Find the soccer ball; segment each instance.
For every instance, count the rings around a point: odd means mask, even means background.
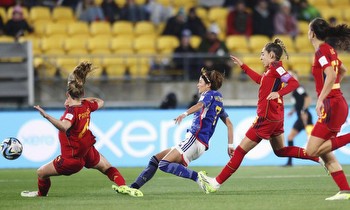
[[[14,160],[18,158],[22,153],[23,147],[21,143],[18,139],[13,137],[9,137],[9,138],[4,139],[2,143],[1,144],[1,153],[6,159],[10,160]]]

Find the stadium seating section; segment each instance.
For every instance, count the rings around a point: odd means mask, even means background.
[[[29,9],[23,8],[23,15],[35,29],[34,34],[28,34],[21,38],[20,41],[32,41],[33,51],[35,56],[34,64],[36,68],[43,67],[50,69],[47,73],[38,75],[46,76],[59,75],[64,76],[83,58],[94,59],[100,69],[97,75],[101,75],[103,70],[110,77],[121,77],[128,72],[130,76],[145,78],[149,73],[154,54],[171,54],[179,44],[178,38],[171,36],[161,36],[165,23],[156,25],[149,21],[142,21],[134,23],[127,21],[118,21],[112,24],[103,21],[88,23],[77,20],[73,11],[67,7],[56,7],[51,10],[47,7],[36,6]],[[225,36],[227,8],[219,7],[208,8],[197,7],[197,14],[207,26],[215,21],[221,29],[220,38],[225,42],[231,53],[244,53],[244,61],[258,70],[262,70],[261,63],[258,58],[261,50],[266,42],[279,38],[283,41],[290,55],[289,68],[299,71],[300,76],[307,76],[310,72],[313,49],[307,38],[308,22],[298,21],[300,35],[293,39],[287,36],[275,36],[271,39],[265,36],[255,35],[248,37],[236,35]],[[333,16],[341,23],[350,23],[350,0],[308,0],[311,4],[318,8],[322,16],[327,19]],[[156,0],[161,4],[168,5],[172,2],[175,12],[180,8],[188,9],[197,4],[197,0],[179,0],[175,1],[165,0]],[[13,7],[6,9],[0,7],[0,15],[5,22],[11,18]],[[193,47],[197,48],[202,40],[200,36],[192,36],[190,41]],[[13,38],[5,36],[0,36],[0,42],[12,42]],[[341,54],[341,58],[350,66],[350,60],[349,55]],[[120,7],[126,4],[126,0],[114,0]],[[136,4],[144,4],[146,0],[136,0]],[[103,0],[95,0],[96,4],[101,4]],[[138,54],[143,59],[135,59]],[[48,55],[49,59],[41,58]]]

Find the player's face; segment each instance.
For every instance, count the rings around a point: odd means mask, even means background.
[[[311,28],[310,24],[309,23],[308,35],[308,39],[311,40],[312,40],[313,36],[314,38],[314,33],[312,29]]]
[[[264,67],[268,67],[271,61],[271,56],[265,49],[264,47],[261,52],[260,59],[262,62]]]
[[[205,82],[202,77],[200,77],[198,82],[197,85],[198,91],[200,95],[202,93],[209,90],[210,89],[210,85],[205,83]]]

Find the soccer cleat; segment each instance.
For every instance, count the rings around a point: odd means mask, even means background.
[[[319,159],[319,163],[324,169],[326,171],[327,175],[330,175],[330,173],[328,169],[325,164],[325,163],[321,157]]]
[[[201,188],[203,189],[206,194],[212,193],[216,192],[219,188],[221,186],[214,183],[214,178],[209,177],[205,174],[208,174],[204,171],[200,171],[199,173],[198,171],[198,179],[200,183]]]
[[[38,192],[39,191],[22,191],[21,194],[22,197],[39,197]]]
[[[324,200],[350,200],[350,191],[339,191],[338,193],[333,196],[327,198]]]
[[[120,186],[112,185],[112,189],[118,193],[123,194],[127,194],[133,197],[143,197],[143,193],[139,190],[134,188],[128,187],[130,186],[124,185]]]

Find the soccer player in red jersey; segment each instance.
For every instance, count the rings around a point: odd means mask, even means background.
[[[340,88],[340,84],[347,70],[338,57],[336,50],[326,42],[328,38],[333,38],[337,40],[334,46],[338,49],[349,49],[350,37],[350,29],[346,24],[331,26],[323,19],[317,18],[309,23],[308,38],[315,49],[314,62],[312,68],[312,72],[314,79],[318,97],[316,105],[316,111],[319,118],[312,131],[306,149],[307,154],[313,156],[320,156],[323,160],[333,179],[338,186],[340,190],[337,194],[325,200],[350,200],[350,188],[341,166],[334,155],[331,151],[335,150],[345,145],[350,142],[350,133],[341,136],[337,136],[348,115],[348,105],[344,97]]]
[[[207,177],[204,171],[197,173],[206,193],[215,192],[219,189],[220,185],[226,181],[239,167],[245,155],[264,139],[269,140],[275,154],[279,157],[291,157],[312,160],[316,162],[320,161],[320,157],[312,157],[308,156],[303,148],[292,146],[284,147],[284,111],[283,96],[295,90],[299,85],[298,81],[291,76],[285,69],[280,61],[283,51],[288,56],[283,42],[276,38],[272,43],[267,43],[261,52],[260,59],[266,69],[262,74],[258,74],[236,57],[231,55],[231,57],[235,64],[239,65],[246,74],[255,82],[260,85],[258,96],[257,113],[256,119],[246,133],[245,137],[234,151],[233,155],[227,164],[216,178]],[[286,87],[283,83],[287,83]]]
[[[37,170],[38,178],[38,191],[23,191],[20,196],[27,197],[47,196],[49,190],[51,185],[50,177],[55,176],[64,175],[68,176],[78,172],[84,167],[97,169],[118,185],[114,185],[111,187],[119,193],[128,194],[135,197],[140,197],[144,195],[138,189],[134,189],[127,186],[123,177],[118,170],[114,167],[95,149],[94,145],[96,141],[95,137],[89,129],[89,124],[91,120],[90,114],[103,106],[104,101],[98,98],[89,97],[83,99],[84,91],[84,87],[86,76],[93,70],[91,62],[82,62],[75,68],[73,73],[69,76],[66,95],[66,99],[64,104],[66,108],[65,112],[59,120],[46,113],[40,106],[34,106],[40,113],[45,118],[59,130],[59,138],[61,149],[61,154],[50,162],[42,166]]]

